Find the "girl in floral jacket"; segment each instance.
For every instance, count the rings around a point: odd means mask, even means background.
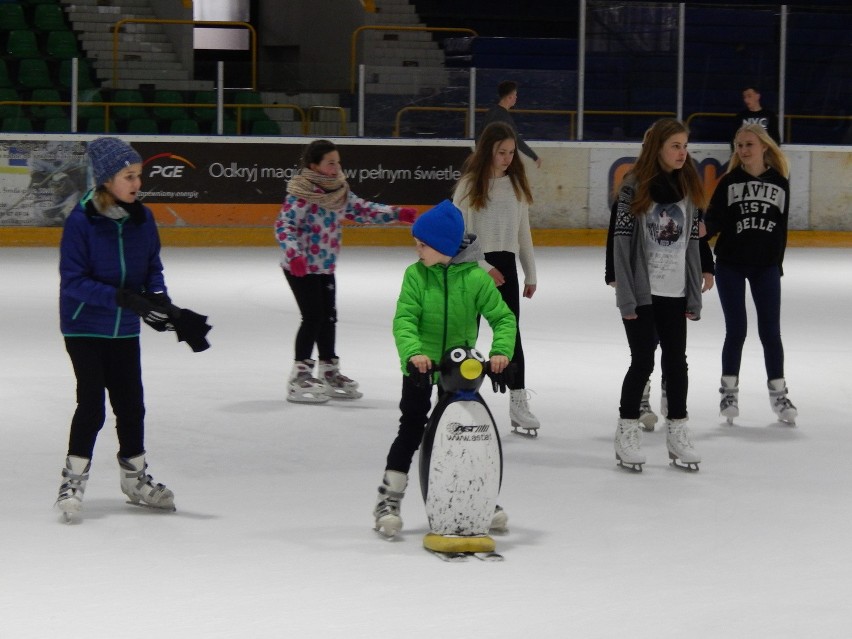
[[[361,224],[384,224],[396,221],[412,223],[417,212],[412,208],[388,206],[361,199],[350,190],[341,167],[340,155],[333,142],[326,140],[315,140],[307,146],[303,154],[300,172],[287,183],[287,194],[275,225],[276,236],[284,254],[280,262],[301,314],[301,323],[295,340],[295,360],[288,384],[288,402],[321,403],[331,398],[356,399],[362,396],[355,381],[341,374],[335,347],[337,313],[336,304],[335,265],[341,242],[341,221],[345,219]],[[312,355],[315,344],[318,352],[318,370],[315,378]]]

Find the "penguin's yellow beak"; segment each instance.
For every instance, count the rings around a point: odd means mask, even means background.
[[[483,367],[481,363],[474,359],[466,359],[460,366],[460,373],[465,379],[472,380],[477,379],[482,373]]]

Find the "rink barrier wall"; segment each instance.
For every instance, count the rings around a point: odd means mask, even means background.
[[[298,158],[311,138],[186,136],[122,136],[138,150],[143,159],[142,201],[152,210],[166,241],[186,245],[262,245],[274,241],[272,231],[288,181],[298,170]],[[632,166],[641,144],[621,142],[532,142],[543,162],[540,170],[524,158],[534,198],[530,208],[530,222],[539,245],[578,245],[597,241],[594,231],[607,228],[614,188]],[[38,229],[58,228],[91,182],[85,148],[92,135],[0,134],[0,222],[5,244],[52,243],[52,234],[34,232]],[[450,196],[472,147],[470,140],[429,140],[344,138],[332,139],[340,145],[343,167],[352,190],[365,199],[401,206],[413,206],[421,212]],[[817,146],[791,145],[783,147],[791,164],[789,228],[794,231],[852,232],[852,146]],[[725,172],[730,152],[728,145],[692,143],[689,148],[709,195]],[[346,243],[365,245],[405,245],[410,239],[404,227],[378,228],[345,225]],[[835,242],[822,235],[811,235],[812,241]]]
[[[203,228],[167,228],[159,228],[163,246],[186,247],[273,247],[276,243],[270,228],[207,227]],[[343,246],[364,246],[387,247],[413,246],[409,228],[343,227]],[[606,229],[532,229],[533,244],[538,247],[553,246],[604,246],[606,242]],[[62,229],[55,227],[0,227],[0,247],[58,247]],[[852,248],[852,231],[788,231],[788,247],[838,248]]]

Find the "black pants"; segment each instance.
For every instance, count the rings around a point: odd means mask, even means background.
[[[688,378],[686,356],[686,298],[672,298],[653,296],[651,305],[636,307],[637,319],[623,321],[631,354],[631,363],[623,381],[620,404],[620,417],[624,419],[638,419],[644,387],[654,368],[654,355],[658,338],[661,351],[661,363],[665,374],[668,405],[668,417],[673,420],[687,417],[686,401],[688,386]]]
[[[330,360],[337,357],[335,349],[337,313],[336,308],[336,284],[334,274],[316,274],[297,277],[284,270],[285,277],[293,293],[301,315],[301,323],[295,339],[295,360],[310,360],[316,343],[319,360]]]
[[[525,388],[525,361],[520,332],[520,313],[521,285],[519,281],[515,253],[500,251],[498,252],[489,252],[484,255],[486,261],[501,272],[505,281],[498,289],[504,301],[516,317],[517,328],[514,352],[512,360],[513,368],[513,378],[508,387],[513,390]]]
[[[68,454],[91,459],[97,436],[105,421],[105,391],[109,392],[109,399],[115,417],[120,457],[129,458],[144,453],[144,417],[145,413],[141,372],[139,337],[115,339],[79,337],[65,338],[66,349],[70,357],[77,381],[77,407],[71,423]]]
[[[385,470],[393,470],[405,473],[409,472],[414,454],[420,446],[431,407],[432,386],[419,387],[414,384],[410,376],[403,376],[401,399],[399,406],[401,414],[398,433],[389,451]],[[439,388],[439,398],[443,391]]]

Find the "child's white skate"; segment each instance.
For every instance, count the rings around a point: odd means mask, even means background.
[[[314,360],[296,360],[294,364],[288,382],[288,390],[287,401],[297,403],[323,403],[329,401],[329,396],[326,391],[326,385],[319,379],[313,377]]]
[[[384,474],[382,484],[378,489],[377,503],[374,509],[375,524],[374,529],[383,537],[390,539],[400,532],[403,524],[400,512],[401,501],[404,495],[408,479],[407,474],[398,471],[388,470]]]
[[[720,415],[727,418],[727,424],[733,424],[733,419],[739,415],[738,404],[738,376],[721,376],[721,386],[719,390],[721,394],[720,409]]]
[[[649,380],[645,386],[640,405],[640,414],[639,416],[640,428],[647,432],[654,432],[658,417],[653,411],[650,404],[650,392],[651,386]]]
[[[82,509],[82,502],[89,474],[91,459],[68,455],[62,473],[63,481],[59,489],[58,497],[55,505],[63,514],[63,520],[67,523],[72,522]]]
[[[789,399],[787,395],[788,391],[784,377],[768,381],[770,401],[773,411],[781,422],[795,426],[798,412],[796,408]]]
[[[173,492],[160,483],[155,483],[147,471],[147,466],[144,453],[131,458],[117,457],[120,468],[120,483],[122,492],[128,497],[128,503],[166,511],[176,511]]]
[[[672,466],[682,469],[695,472],[699,470],[698,464],[701,462],[701,457],[696,451],[692,443],[687,426],[687,418],[679,419],[667,420],[667,433],[666,442]]]
[[[540,422],[531,411],[529,407],[529,403],[530,391],[523,389],[510,390],[510,422],[514,433],[531,437],[537,437],[540,426]]]
[[[619,419],[615,436],[615,452],[618,465],[628,470],[635,472],[642,472],[643,465],[646,461],[646,457],[641,451],[641,439],[640,428],[638,419]]]
[[[326,394],[329,398],[336,399],[356,399],[360,398],[364,395],[356,389],[360,386],[357,382],[340,373],[339,366],[339,358],[334,358],[328,361],[320,360],[318,364],[318,372],[317,377],[324,385]]]

